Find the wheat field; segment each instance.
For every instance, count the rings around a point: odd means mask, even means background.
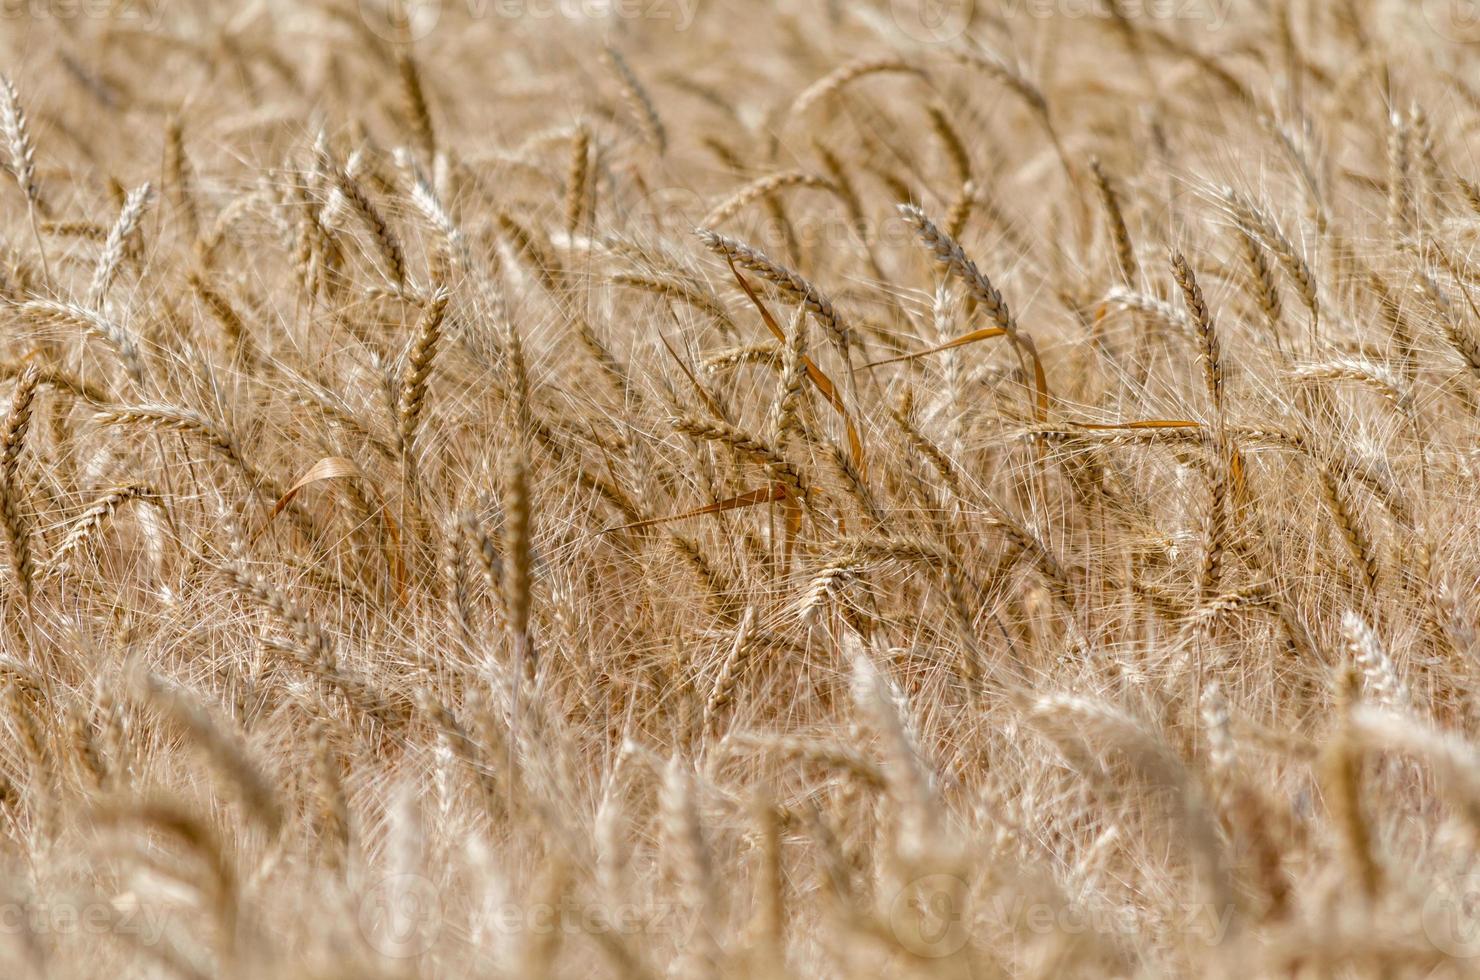
[[[1464,0],[860,0],[423,0],[404,9],[372,0],[32,0],[0,4],[0,974],[9,977],[439,978],[444,977],[1447,977],[1480,971],[1480,313],[1477,22]]]

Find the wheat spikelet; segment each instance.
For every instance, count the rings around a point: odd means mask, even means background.
[[[701,366],[706,373],[713,375],[720,375],[736,367],[747,364],[760,364],[774,367],[779,362],[783,362],[784,349],[772,341],[724,349],[706,357]]]
[[[298,644],[298,652],[306,661],[316,664],[328,657],[331,645],[329,638],[309,616],[281,590],[240,562],[231,562],[222,569],[229,582],[239,591],[252,597],[274,613],[292,631]]]
[[[230,856],[209,824],[190,811],[181,801],[160,796],[155,796],[125,805],[110,802],[94,816],[99,826],[138,826],[181,847],[194,858],[195,873],[185,872],[184,880],[209,903],[206,910],[212,914],[223,932],[236,930],[239,901],[237,874]],[[135,855],[141,864],[149,866],[145,849],[142,844]],[[230,945],[223,952],[230,955]]]
[[[1480,214],[1480,186],[1475,183],[1464,178],[1456,178],[1458,184],[1466,202],[1474,213]]]
[[[885,770],[886,784],[899,805],[908,812],[915,826],[906,836],[921,841],[926,840],[935,813],[933,780],[922,757],[902,695],[886,681],[861,649],[855,649],[852,656],[852,693],[855,706],[867,723],[885,743],[887,766]]]
[[[799,470],[776,450],[741,429],[724,422],[710,422],[690,417],[680,417],[669,420],[676,431],[695,439],[722,443],[761,464],[774,479],[786,486],[792,497],[805,503],[808,499],[808,489]]]
[[[560,268],[559,264],[540,242],[530,228],[505,211],[499,211],[496,217],[499,226],[513,244],[515,252],[531,267],[544,287],[553,292],[558,291]]]
[[[129,330],[99,313],[72,303],[46,300],[33,300],[20,304],[17,311],[38,323],[55,325],[83,331],[103,340],[115,349],[129,376],[136,385],[142,386],[146,379],[146,371],[137,340]]]
[[[397,55],[397,70],[401,86],[405,112],[418,146],[425,159],[429,160],[435,157],[437,149],[434,129],[430,110],[425,94],[418,65],[409,52],[403,51]]]
[[[814,623],[820,611],[850,579],[857,575],[862,567],[859,562],[846,560],[828,564],[817,571],[813,576],[805,592],[796,605],[796,613],[799,619],[808,624]]]
[[[1410,697],[1392,662],[1378,640],[1376,634],[1355,612],[1348,610],[1342,616],[1341,628],[1348,654],[1364,678],[1366,690],[1378,704],[1390,708],[1404,708],[1410,703]]]
[[[1347,704],[1340,728],[1323,753],[1321,771],[1332,818],[1342,836],[1343,849],[1354,877],[1367,901],[1376,901],[1383,886],[1386,876],[1376,857],[1372,829],[1365,811],[1362,789],[1362,761],[1349,719],[1351,708]],[[1355,683],[1355,678],[1350,678],[1347,683]]]
[[[199,274],[191,273],[189,283],[193,291],[223,330],[232,349],[245,355],[251,348],[250,333],[241,315],[226,296],[214,288]]]
[[[604,52],[607,63],[616,77],[629,108],[641,123],[645,135],[660,155],[666,153],[668,145],[667,131],[652,99],[619,51],[613,47],[607,46]]]
[[[142,405],[99,406],[93,418],[99,425],[118,426],[145,424],[162,429],[195,435],[203,439],[221,455],[239,466],[243,465],[230,435],[202,414],[177,406],[150,404]]]
[[[1124,282],[1132,287],[1140,275],[1134,248],[1121,206],[1119,196],[1098,159],[1091,157],[1089,166],[1102,207],[1105,212],[1117,259],[1118,270]]]
[[[591,356],[613,389],[623,400],[640,396],[636,395],[627,369],[587,320],[582,319],[578,324],[578,335],[582,345]],[[708,360],[704,364],[708,370]]]
[[[708,735],[717,733],[718,713],[731,702],[738,676],[738,670],[749,649],[755,614],[753,609],[748,608],[742,616],[733,641],[728,652],[720,663],[706,700],[704,710],[703,731]]]
[[[868,247],[871,240],[867,218],[862,199],[841,158],[824,144],[814,141],[812,145],[819,158],[828,181],[846,209],[853,228],[861,243]],[[871,262],[877,270],[877,262],[870,257]]]
[[[117,218],[108,234],[98,260],[88,294],[88,306],[100,310],[108,292],[138,236],[140,223],[153,201],[153,189],[151,184],[145,183],[136,188],[128,194]]]
[[[805,329],[805,310],[800,308],[793,320],[782,362],[782,370],[778,379],[777,397],[771,413],[770,438],[775,445],[784,449],[790,436],[802,433],[800,410],[806,382],[805,363],[806,338]]]
[[[76,760],[82,772],[84,781],[88,789],[95,792],[104,788],[108,778],[108,765],[99,748],[90,715],[90,707],[80,700],[74,702],[68,712],[68,736],[71,742]]]
[[[105,389],[70,371],[48,364],[29,361],[24,363],[18,362],[0,362],[0,378],[16,379],[33,368],[38,372],[40,382],[82,401],[101,403],[111,401],[111,395]]]
[[[922,434],[910,419],[906,408],[898,407],[890,407],[890,415],[896,425],[904,435],[911,448],[930,462],[951,494],[958,498],[963,497],[965,492],[957,468],[940,448]]]
[[[1439,323],[1446,339],[1473,372],[1480,374],[1480,340],[1455,314],[1449,302],[1438,285],[1428,274],[1420,274],[1419,281],[1421,290],[1439,312]]]
[[[865,473],[860,470],[852,454],[839,445],[828,442],[825,460],[837,476],[847,492],[859,506],[867,517],[876,525],[882,522],[882,510]]]
[[[771,196],[783,190],[796,187],[807,187],[835,191],[834,187],[826,178],[803,171],[785,171],[756,179],[738,190],[714,207],[699,223],[706,228],[717,227],[738,213],[751,203]]]
[[[952,122],[949,113],[942,105],[932,104],[926,107],[932,129],[942,145],[951,164],[956,183],[964,185],[972,183],[974,172],[970,154],[958,129]]]
[[[761,253],[740,242],[701,227],[695,231],[708,249],[739,267],[755,273],[774,285],[787,297],[805,306],[823,329],[827,337],[847,360],[851,342],[850,330],[829,299],[814,286],[798,274],[774,262]]]
[[[433,187],[421,168],[407,151],[398,148],[396,155],[397,164],[410,185],[409,197],[413,205],[439,237],[430,260],[433,266],[432,280],[434,284],[454,281],[456,272],[467,268],[471,262],[466,245],[465,236],[437,190]]]
[[[7,485],[17,484],[17,469],[20,455],[24,448],[26,436],[31,422],[35,399],[41,379],[41,370],[34,365],[30,365],[17,377],[8,410],[0,429],[0,479]]]
[[[720,298],[696,285],[671,277],[657,277],[631,273],[616,273],[609,278],[612,283],[675,299],[714,317],[733,332],[734,326],[729,313]]]
[[[598,893],[609,902],[620,902],[627,894],[626,853],[621,809],[613,791],[618,785],[622,757],[620,757],[605,789],[593,820],[593,842],[596,862],[595,875]]]
[[[1388,183],[1388,221],[1393,234],[1402,239],[1412,232],[1412,202],[1410,186],[1410,153],[1411,133],[1402,115],[1394,111],[1389,117],[1387,185]]]
[[[366,679],[341,667],[337,661],[332,640],[304,609],[284,592],[240,561],[229,561],[220,569],[228,582],[241,594],[252,598],[272,613],[293,634],[294,642],[291,651],[294,661],[307,672],[340,693],[350,706],[387,725],[405,720],[405,704],[385,695]]]
[[[775,806],[762,796],[752,802],[751,809],[759,829],[760,844],[758,858],[759,867],[757,888],[758,900],[753,929],[771,964],[778,967],[782,965],[786,939],[786,910],[784,868],[781,850],[782,828]]]
[[[1189,338],[1198,339],[1197,327],[1186,312],[1159,298],[1120,287],[1114,287],[1106,295],[1104,302],[1149,315],[1167,325],[1171,326]]]
[[[399,400],[399,432],[402,452],[409,457],[413,449],[413,443],[421,423],[428,383],[437,353],[450,296],[446,290],[439,288],[428,301],[418,322],[404,372]]]
[[[1223,399],[1223,369],[1216,330],[1201,289],[1195,275],[1185,259],[1179,252],[1173,252],[1172,259],[1174,277],[1183,295],[1187,309],[1200,341],[1200,361],[1214,418],[1221,418]]]
[[[35,816],[41,832],[48,835],[52,832],[55,816],[56,770],[52,751],[38,712],[41,707],[39,696],[16,683],[6,683],[3,694],[4,709],[10,720],[25,764],[26,803]]]
[[[796,117],[802,116],[812,107],[831,97],[858,79],[882,73],[903,73],[924,77],[924,71],[909,62],[898,58],[886,57],[875,59],[863,59],[845,64],[806,88],[796,96],[789,109],[789,115]]]
[[[591,145],[590,133],[584,124],[577,124],[571,140],[570,161],[567,169],[565,207],[567,234],[573,238],[583,225],[586,213],[590,167]]]
[[[1236,749],[1230,730],[1230,718],[1228,706],[1220,688],[1215,682],[1204,689],[1199,705],[1202,722],[1209,736],[1209,761],[1216,774],[1228,774],[1236,763]]]
[[[201,222],[192,187],[189,159],[185,150],[183,122],[178,115],[173,115],[167,123],[165,134],[165,170],[168,176],[168,185],[174,199],[175,206],[185,221],[190,237],[200,239]]]
[[[10,404],[0,428],[0,521],[3,525],[16,583],[28,605],[33,594],[36,571],[30,543],[31,531],[28,519],[22,510],[22,488],[18,477],[20,456],[24,448],[33,413],[34,401],[40,377],[39,371],[32,366],[17,380]]]
[[[1397,410],[1407,413],[1412,408],[1412,395],[1410,387],[1399,375],[1378,363],[1358,358],[1334,358],[1327,361],[1298,365],[1292,370],[1292,376],[1302,380],[1333,381],[1344,381],[1366,386],[1380,395]]]
[[[1241,257],[1250,278],[1259,307],[1268,328],[1278,343],[1283,313],[1283,304],[1273,272],[1269,265],[1263,247],[1257,239],[1242,227],[1234,229]]]
[[[1350,501],[1335,477],[1321,468],[1318,482],[1328,509],[1339,531],[1352,561],[1360,571],[1363,583],[1371,593],[1375,594],[1380,584],[1380,565],[1374,544],[1354,511]]]
[[[1000,56],[993,52],[981,53],[958,49],[951,54],[962,63],[982,71],[1012,91],[1022,99],[1040,115],[1047,115],[1047,101],[1041,90],[1016,69],[1011,66]]]
[[[943,234],[917,206],[901,203],[897,209],[905,221],[916,233],[922,245],[937,262],[962,281],[975,301],[981,305],[999,329],[1003,330],[1021,358],[1025,372],[1031,368],[1041,411],[1049,396],[1042,366],[1032,339],[1018,329],[1016,320],[999,292],[965,254],[959,243]]]
[[[64,238],[79,238],[98,243],[105,241],[110,231],[109,227],[89,221],[50,221],[41,223],[41,231],[49,236]]]
[[[333,166],[331,174],[340,197],[370,233],[375,246],[375,251],[393,287],[399,291],[407,285],[407,270],[404,250],[399,238],[365,191],[358,180],[345,168]]]
[[[312,768],[315,798],[318,810],[316,821],[318,831],[325,843],[325,854],[331,872],[342,870],[346,862],[349,843],[349,811],[340,773],[341,765],[330,743],[325,724],[316,723],[310,733],[310,744],[315,748]]]
[[[516,455],[512,455],[505,468],[505,511],[504,550],[508,558],[503,578],[505,611],[519,670],[528,676],[533,676],[536,666],[534,649],[530,633],[530,621],[532,581],[531,503],[527,462]]]
[[[5,139],[9,160],[9,167],[21,191],[28,203],[34,206],[40,200],[40,192],[36,177],[35,152],[27,117],[13,83],[9,77],[0,76],[0,134]]]
[[[1224,188],[1223,199],[1245,230],[1259,237],[1272,251],[1292,282],[1311,316],[1313,334],[1320,320],[1321,305],[1313,272],[1303,256],[1293,246],[1280,228],[1264,211],[1230,188]]]
[[[50,555],[47,562],[47,573],[56,574],[63,569],[72,553],[80,549],[97,536],[107,521],[126,503],[133,500],[151,501],[158,495],[150,486],[142,484],[129,484],[111,489],[99,497],[69,525],[66,534]]]

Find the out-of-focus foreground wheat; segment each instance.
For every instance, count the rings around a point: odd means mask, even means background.
[[[1471,146],[1480,116],[1473,47],[1437,4],[1307,0],[1168,5],[994,3],[917,10],[912,3],[679,2],[603,5],[422,3],[399,29],[368,2],[33,4],[3,20],[0,102],[0,514],[3,596],[0,966],[5,976],[386,977],[1461,975],[1476,961],[1480,774],[1476,624],[1480,499],[1480,188]]]

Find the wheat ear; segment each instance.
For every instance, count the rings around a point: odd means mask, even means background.
[[[92,309],[100,310],[110,288],[139,233],[139,226],[153,199],[153,186],[146,182],[129,193],[116,221],[110,229],[93,275],[88,295],[88,304]]]
[[[14,85],[9,77],[0,74],[0,133],[7,145],[10,168],[26,201],[31,230],[47,283],[52,283],[52,276],[38,221],[38,214],[42,209],[42,201],[36,176],[35,151],[28,120]]]
[[[30,543],[31,531],[27,517],[23,514],[18,469],[19,459],[24,447],[31,420],[34,401],[40,378],[40,372],[34,366],[18,378],[9,408],[0,427],[0,517],[10,554],[13,576],[28,606],[34,592],[35,568]]]
[[[961,246],[937,227],[918,206],[899,203],[898,212],[914,231],[922,245],[942,267],[961,280],[974,300],[984,308],[997,327],[1002,330],[1015,349],[1025,371],[1030,373],[1034,381],[1039,414],[1046,410],[1050,396],[1043,367],[1032,338],[1019,330],[1016,319],[998,291],[967,256]]]

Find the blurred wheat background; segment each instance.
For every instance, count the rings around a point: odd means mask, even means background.
[[[1480,121],[1479,26],[1463,3],[1312,0],[845,2],[446,0],[395,9],[371,0],[37,2],[0,7],[0,725],[0,972],[9,977],[1416,977],[1469,975],[1480,962],[1480,719],[1476,584],[1480,577],[1480,177],[1471,147]]]

